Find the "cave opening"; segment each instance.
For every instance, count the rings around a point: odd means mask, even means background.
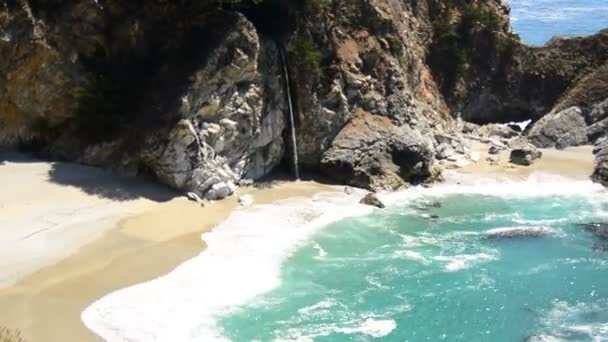
[[[286,40],[290,31],[292,30],[295,22],[295,8],[291,1],[277,0],[265,0],[259,3],[244,3],[235,9],[240,12],[248,18],[254,25],[259,33],[272,39],[278,42],[282,42]]]

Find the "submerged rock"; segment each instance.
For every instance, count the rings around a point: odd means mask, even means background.
[[[602,240],[608,241],[608,223],[604,223],[594,222],[592,223],[586,223],[578,224],[579,227],[586,231],[591,233],[598,238]]]
[[[383,202],[374,194],[370,193],[361,199],[360,203],[363,204],[383,209],[385,206]]]
[[[514,145],[510,155],[510,162],[514,164],[525,166],[529,166],[542,157],[542,152],[537,149],[534,145],[528,143],[520,142]]]
[[[553,235],[555,233],[551,230],[546,228],[540,227],[523,227],[521,228],[505,228],[493,229],[485,232],[485,237],[488,239],[502,239],[523,238],[527,238],[544,237]]]

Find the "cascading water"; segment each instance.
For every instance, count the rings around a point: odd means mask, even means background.
[[[298,159],[297,137],[296,132],[294,112],[292,98],[291,96],[290,83],[287,60],[284,49],[281,47],[279,47],[279,52],[281,57],[283,69],[285,84],[285,89],[287,96],[288,107],[289,113],[291,133],[292,145],[293,163],[294,171],[296,179],[300,178],[299,172]]]

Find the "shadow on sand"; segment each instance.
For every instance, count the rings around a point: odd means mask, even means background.
[[[121,176],[112,173],[111,171],[99,168],[86,166],[74,163],[58,162],[48,162],[51,166],[48,170],[48,180],[53,183],[65,186],[75,187],[90,195],[118,201],[128,201],[143,198],[158,202],[166,202],[180,195],[177,192],[167,187],[141,178]],[[9,151],[0,151],[0,167],[5,163],[16,163],[23,164],[46,163],[48,161],[41,160],[25,154]]]

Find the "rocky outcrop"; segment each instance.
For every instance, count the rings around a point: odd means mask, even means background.
[[[394,190],[402,187],[408,183],[419,183],[431,175],[431,167],[433,163],[433,154],[431,142],[427,140],[416,131],[407,126],[398,126],[386,117],[377,116],[363,111],[358,111],[352,119],[334,140],[331,146],[323,155],[320,166],[321,172],[342,183],[369,189],[385,189]]]
[[[509,29],[508,8],[499,1],[459,2],[449,2],[437,1],[430,14],[434,37],[431,44],[429,61],[452,113],[460,113],[464,120],[483,123],[537,120],[550,111],[559,103],[563,104],[555,112],[575,106],[583,107],[605,88],[606,63],[608,59],[608,32],[603,31],[592,36],[570,38],[558,37],[541,47],[526,46]]]
[[[603,140],[599,141],[594,150],[594,154],[596,159],[595,170],[592,176],[593,180],[608,187],[608,139],[604,138]]]
[[[284,149],[282,134],[285,127],[285,95],[282,89],[280,66],[277,47],[272,41],[261,40],[252,23],[241,16],[212,53],[204,68],[193,73],[190,77],[194,80],[181,96],[180,121],[174,126],[166,137],[150,138],[141,154],[143,160],[153,171],[159,179],[175,188],[194,192],[210,199],[224,198],[234,192],[239,181],[244,178],[254,180],[267,174],[281,161]]]
[[[542,152],[537,149],[534,145],[521,141],[516,143],[512,146],[512,150],[510,156],[510,162],[514,164],[525,166],[529,166],[542,157]]]
[[[153,173],[159,181],[196,196],[216,199],[232,194],[239,183],[266,175],[283,160],[291,160],[291,141],[286,138],[286,96],[290,94],[295,103],[298,156],[304,168],[324,173],[336,182],[374,189],[392,189],[441,178],[434,159],[459,165],[479,159],[461,135],[457,117],[480,122],[504,122],[519,119],[538,119],[559,101],[581,108],[591,141],[606,127],[601,113],[586,105],[601,93],[602,72],[598,71],[608,54],[607,33],[584,38],[556,39],[543,48],[526,47],[509,31],[508,8],[499,1],[434,1],[356,0],[308,1],[226,1],[204,0],[188,2],[149,1],[145,2],[77,0],[63,3],[24,0],[8,3],[0,11],[0,145],[17,143],[58,158],[135,173]],[[505,144],[522,133],[510,127],[498,125],[479,127],[471,125],[465,135]],[[547,117],[548,129],[537,128],[561,146],[579,142],[580,133],[552,134],[557,124]],[[292,92],[286,95],[277,44],[285,45]]]
[[[539,120],[531,129],[528,134],[528,138],[535,146],[543,148],[555,147],[560,149],[570,146],[576,146],[583,145],[588,143],[587,132],[587,125],[583,116],[582,110],[578,107],[572,107],[555,113],[549,113]]]
[[[77,101],[72,90],[84,84],[84,71],[76,54],[72,54],[61,46],[52,45],[46,34],[44,23],[35,18],[32,9],[27,2],[11,2],[11,7],[3,6],[0,10],[0,145],[12,145],[22,141],[30,141],[45,138],[51,130],[73,116],[77,106]],[[94,8],[94,3],[88,5]],[[78,25],[73,29],[79,29]]]
[[[360,203],[363,204],[376,207],[382,209],[386,208],[385,207],[384,203],[374,194],[373,193],[369,193],[361,199]]]

